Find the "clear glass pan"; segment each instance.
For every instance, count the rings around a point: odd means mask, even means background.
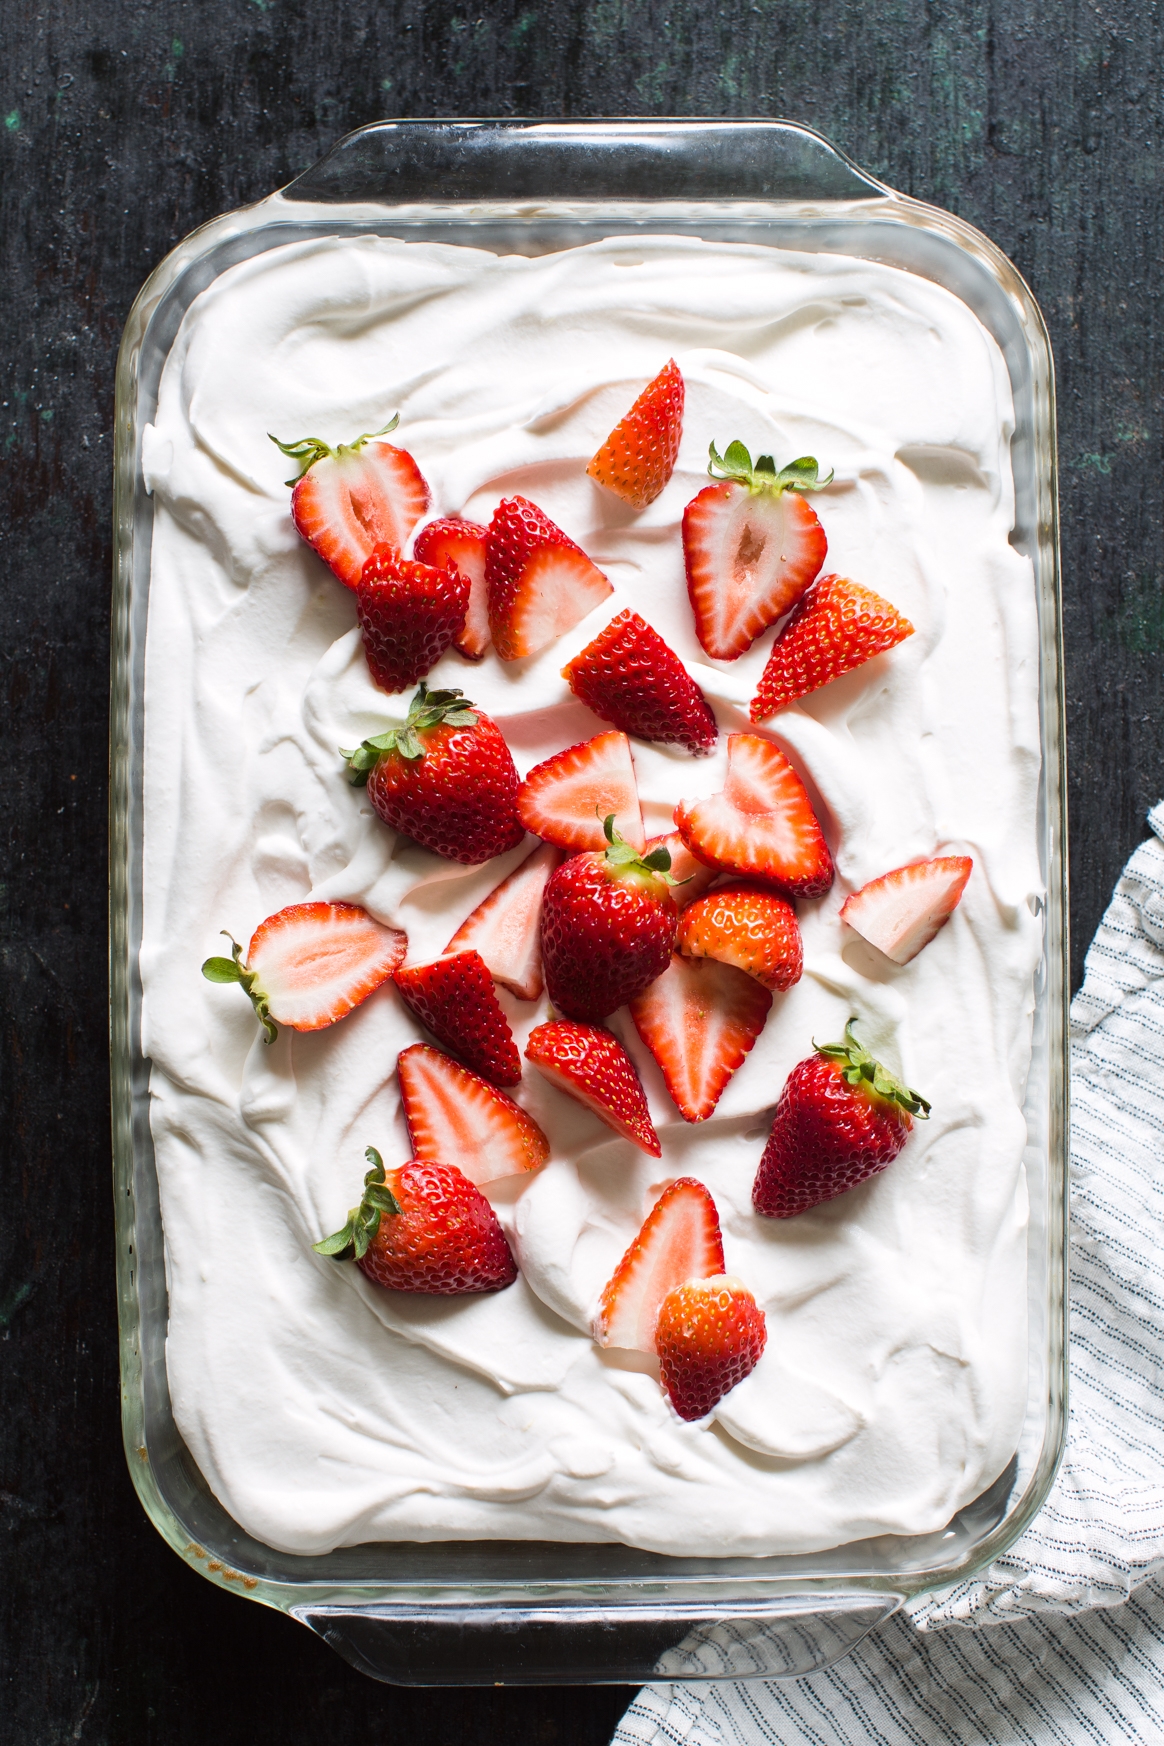
[[[386,122],[357,131],[284,191],[195,231],[149,277],[126,324],[117,374],[111,832],[111,1005],[113,1122],[124,1443],[144,1510],[176,1551],[211,1580],[294,1615],[369,1675],[408,1684],[566,1683],[794,1676],[837,1659],[908,1596],[956,1582],[1000,1555],[1044,1502],[1063,1445],[1066,1419],[1066,937],[1065,792],[1053,369],[1046,329],[1025,283],[992,243],[957,218],[888,190],[808,130],[785,122],[618,121],[612,122]],[[1028,1411],[1016,1458],[1000,1480],[938,1534],[862,1541],[812,1556],[698,1560],[650,1554],[620,1546],[552,1543],[370,1544],[309,1558],[279,1553],[247,1536],[212,1495],[174,1427],[164,1362],[167,1309],[163,1238],[147,1109],[149,1065],[139,1049],[144,645],[150,583],[152,508],[139,467],[141,430],[153,416],[161,370],[184,313],[196,295],[236,261],[295,239],[367,231],[535,255],[610,234],[668,232],[877,259],[941,284],[971,307],[1000,344],[1011,378],[1018,423],[1012,448],[1017,504],[1013,542],[1033,563],[1041,636],[1042,776],[1038,830],[1046,896],[1028,1116],[1030,1347]]]

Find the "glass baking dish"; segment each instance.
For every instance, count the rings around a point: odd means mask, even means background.
[[[111,1007],[113,1126],[124,1440],[132,1478],[147,1514],[177,1552],[211,1581],[295,1616],[370,1676],[403,1684],[565,1683],[793,1677],[837,1659],[906,1598],[960,1581],[1009,1547],[1044,1501],[1063,1445],[1066,1419],[1065,1243],[1067,1100],[1065,790],[1053,370],[1047,332],[1029,291],[1007,258],[963,221],[885,188],[808,129],[780,121],[432,121],[379,123],[354,132],[284,191],[196,230],[150,276],[128,316],[117,373],[111,783]],[[611,234],[675,233],[877,259],[941,284],[971,307],[1000,345],[1014,390],[1016,522],[1011,541],[1033,564],[1040,627],[1042,768],[1037,825],[1046,895],[1032,1065],[1027,1092],[1030,1332],[1028,1408],[1018,1449],[1003,1477],[937,1534],[864,1540],[819,1555],[724,1559],[668,1557],[609,1543],[373,1543],[312,1557],[281,1554],[247,1535],[213,1497],[173,1424],[165,1364],[167,1305],[164,1246],[148,1114],[149,1063],[140,1051],[144,642],[150,583],[152,503],[141,481],[140,434],[154,413],[161,369],[189,303],[231,264],[292,240],[370,232],[535,255]]]

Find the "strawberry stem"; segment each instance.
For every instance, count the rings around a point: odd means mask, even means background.
[[[610,813],[603,819],[603,831],[609,846],[605,852],[608,864],[622,871],[649,875],[670,886],[688,882],[676,880],[670,872],[671,860],[670,852],[662,845],[642,856],[614,827],[615,813]]]
[[[382,1159],[376,1148],[368,1147],[365,1156],[371,1167],[364,1177],[364,1193],[358,1206],[350,1210],[346,1224],[342,1229],[312,1245],[314,1252],[340,1260],[362,1258],[378,1232],[382,1216],[386,1213],[393,1216],[401,1214],[401,1206],[385,1183],[385,1172]]]
[[[257,985],[257,973],[249,970],[242,959],[240,946],[226,930],[222,930],[224,936],[232,941],[232,955],[230,959],[221,956],[208,958],[201,967],[203,976],[210,981],[218,983],[238,983],[248,995],[265,1034],[268,1045],[276,1040],[278,1033],[277,1027],[269,1012],[268,997]]]
[[[365,740],[354,750],[340,749],[340,754],[347,764],[352,786],[365,786],[370,775],[382,758],[393,752],[408,760],[420,760],[426,755],[418,734],[442,724],[454,727],[474,727],[480,718],[459,688],[430,692],[422,680],[410,706],[406,721],[377,736]]]
[[[398,412],[381,430],[361,435],[348,444],[340,444],[333,448],[319,438],[309,437],[285,444],[268,432],[269,440],[273,441],[281,452],[300,464],[300,471],[291,479],[284,482],[288,485],[295,485],[317,461],[325,458],[340,459],[343,455],[357,453],[367,442],[391,433],[399,423]]]
[[[852,1028],[857,1019],[853,1015],[846,1025],[843,1043],[832,1045],[812,1045],[822,1056],[841,1065],[841,1075],[853,1087],[866,1083],[882,1098],[897,1103],[911,1115],[927,1120],[932,1109],[929,1102],[894,1078],[853,1035]]]
[[[728,445],[724,455],[720,456],[713,441],[709,446],[710,461],[708,471],[711,476],[743,485],[754,491],[769,491],[777,495],[785,491],[808,492],[826,487],[834,478],[833,469],[821,477],[817,458],[809,456],[797,458],[778,471],[771,455],[760,455],[753,464],[749,451],[742,442],[734,441]]]

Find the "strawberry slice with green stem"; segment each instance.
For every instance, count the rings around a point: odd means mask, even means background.
[[[659,1308],[669,1292],[686,1281],[723,1273],[724,1255],[719,1219],[713,1198],[701,1181],[685,1176],[670,1183],[659,1196],[601,1294],[593,1334],[598,1345],[654,1353]]]
[[[288,443],[271,436],[278,449],[301,466],[292,484],[291,513],[298,531],[348,588],[357,589],[365,564],[377,545],[386,545],[400,551],[429,504],[430,491],[409,451],[376,440],[392,432],[400,420],[397,414],[383,429],[333,447],[315,436]]]
[[[534,1119],[505,1093],[480,1076],[430,1045],[418,1043],[403,1050],[396,1061],[402,1100],[413,1155],[418,1162],[453,1164],[476,1185],[538,1170],[549,1158],[549,1140]]]
[[[652,1122],[642,1085],[632,1060],[612,1033],[603,1027],[566,1020],[552,1020],[532,1030],[525,1051],[526,1057],[551,1083],[586,1106],[612,1129],[652,1156],[661,1157],[661,1147]]]

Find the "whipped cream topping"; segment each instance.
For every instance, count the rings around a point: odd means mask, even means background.
[[[1026,1397],[1025,1086],[1040,939],[1035,814],[1039,766],[1036,617],[1031,566],[1012,546],[1011,401],[1002,356],[974,315],[945,289],[874,262],[680,238],[610,239],[536,259],[367,236],[283,245],[227,271],[190,306],[165,368],[143,464],[156,507],[146,661],[143,1025],[167,1252],[169,1381],[177,1424],[218,1499],[259,1540],[302,1554],[372,1539],[519,1538],[614,1540],[678,1555],[815,1551],[865,1535],[934,1531],[995,1478],[1016,1448]],[[722,739],[711,758],[631,742],[648,835],[670,828],[674,803],[723,787],[726,732],[741,729],[774,632],[733,664],[708,660],[692,628],[679,531],[684,506],[705,483],[709,440],[777,458],[815,454],[836,480],[813,500],[829,538],[827,565],[884,594],[917,628],[908,641],[782,713],[765,727],[804,774],[837,861],[837,883],[823,901],[799,904],[806,965],[707,1123],[684,1124],[624,1009],[610,1021],[639,1066],[664,1152],[651,1160],[528,1068],[518,1094],[554,1148],[541,1173],[488,1186],[522,1269],[516,1285],[496,1295],[447,1300],[387,1292],[309,1249],[357,1200],[369,1143],[393,1166],[410,1155],[393,1069],[398,1051],[422,1035],[389,985],[333,1029],[264,1044],[247,1000],[201,979],[200,961],[292,901],[341,898],[408,932],[410,961],[434,956],[534,841],[476,870],[441,861],[383,827],[337,755],[405,712],[370,683],[355,623],[355,601],[299,538],[289,517],[288,466],[267,436],[347,441],[400,412],[398,433],[433,489],[432,511],[487,522],[502,495],[530,496],[583,547],[615,584],[611,598],[548,650],[511,664],[446,655],[428,682],[459,687],[499,722],[520,770],[606,727],[572,697],[559,671],[623,607],[639,610],[687,664],[717,713]],[[766,1355],[706,1422],[680,1423],[660,1390],[653,1359],[596,1348],[588,1333],[598,1294],[664,1183],[684,1173],[704,1180],[719,1206],[728,1265],[767,1312]],[[790,1067],[855,1014],[860,1039],[934,1106],[888,1171],[816,1211],[785,1222],[756,1217],[749,1198],[772,1107]],[[844,896],[886,869],[939,853],[969,853],[975,868],[959,910],[913,964],[895,969],[838,921]],[[639,515],[585,477],[587,459],[670,355],[687,381],[685,431],[673,479]],[[498,991],[520,1046],[548,1009]]]

